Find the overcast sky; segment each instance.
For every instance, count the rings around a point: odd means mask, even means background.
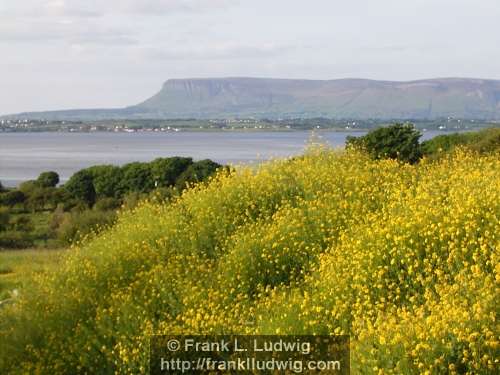
[[[0,0],[0,114],[28,111],[77,108],[102,108],[119,107],[138,103],[158,91],[164,81],[170,78],[240,76],[321,79],[330,79],[352,77],[398,80],[456,76],[500,79],[500,0],[166,0]]]

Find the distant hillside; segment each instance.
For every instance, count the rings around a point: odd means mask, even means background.
[[[382,81],[359,79],[321,80],[304,80],[249,78],[210,78],[206,79],[176,79],[168,80],[156,95],[137,105],[121,109],[96,110],[58,111],[21,114],[29,118],[68,119],[157,118],[201,118],[256,117],[262,118],[295,117],[309,118],[314,117],[362,119],[431,119],[444,118],[449,116],[466,119],[500,119],[500,80],[494,80],[455,78],[433,79],[404,82]]]

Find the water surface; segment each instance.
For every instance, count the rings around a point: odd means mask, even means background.
[[[101,164],[115,164],[120,165],[134,161],[150,161],[158,157],[182,156],[191,157],[196,160],[208,158],[223,164],[230,163],[248,163],[278,157],[284,157],[301,154],[311,138],[311,131],[275,132],[241,132],[194,132],[160,133],[148,132],[126,133],[107,133],[103,132],[85,133],[50,132],[44,133],[0,133],[0,181],[6,186],[15,186],[23,181],[36,178],[41,172],[51,170],[58,172],[63,182],[75,172],[89,166]],[[344,132],[324,131],[315,134],[320,140],[334,147],[343,147],[347,135],[362,135],[362,132]],[[424,133],[423,140],[444,132],[431,131]]]

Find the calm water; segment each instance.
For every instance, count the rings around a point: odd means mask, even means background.
[[[163,133],[0,133],[0,181],[6,186],[14,186],[25,180],[36,178],[43,171],[53,170],[59,173],[63,182],[76,171],[89,166],[100,164],[122,164],[134,161],[150,161],[158,157],[187,156],[196,160],[209,158],[220,163],[247,163],[277,157],[283,157],[301,153],[311,137],[311,131],[299,132],[215,132],[211,133],[195,132]],[[321,132],[317,134],[323,141],[335,147],[343,146],[347,135],[360,135],[364,133],[338,132]],[[427,139],[443,132],[431,131],[424,133],[423,139]]]

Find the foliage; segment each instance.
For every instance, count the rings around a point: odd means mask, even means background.
[[[90,206],[94,204],[96,197],[96,193],[91,173],[87,170],[81,170],[76,173],[64,184],[64,188],[71,196],[84,202]]]
[[[101,165],[99,166],[94,166],[87,169],[87,170],[92,176],[97,198],[103,198],[107,197],[114,198],[120,198],[123,194],[123,185],[122,187],[123,172],[121,168],[117,166],[109,165]]]
[[[43,272],[47,272],[55,269],[59,261],[62,251],[54,250],[22,250],[0,251],[0,301],[5,299],[12,298],[15,290],[21,291],[30,287],[33,281],[34,276]]]
[[[151,191],[154,187],[154,183],[150,167],[144,163],[135,162],[127,164],[122,167],[123,175],[122,185],[125,192],[139,192],[139,193]]]
[[[3,230],[5,230],[8,226],[10,218],[10,212],[8,208],[4,207],[0,207],[0,231]]]
[[[456,133],[437,136],[429,140],[422,142],[422,149],[425,156],[439,156],[440,154],[449,152],[458,146],[465,146],[477,152],[484,153],[496,152],[500,151],[500,128],[489,128],[476,132]]]
[[[52,171],[47,171],[49,172],[44,172],[40,174],[36,181],[36,182],[40,187],[45,188],[56,187],[59,182],[59,176],[56,172]]]
[[[354,150],[343,154],[321,149],[309,151],[306,157],[263,164],[254,169],[224,170],[204,184],[189,189],[169,204],[142,203],[135,210],[122,212],[116,225],[73,249],[53,274],[40,277],[37,286],[21,295],[17,302],[0,310],[0,373],[148,373],[148,338],[151,333],[186,334],[228,333],[257,334],[349,334],[351,338],[351,361],[353,374],[391,373],[400,374],[427,373],[496,373],[498,350],[498,309],[500,206],[500,160],[498,155],[478,155],[461,149],[435,162],[424,161],[413,165],[390,160],[374,160]]]
[[[131,192],[127,194],[126,194],[123,199],[123,208],[126,210],[131,210],[137,207],[141,201],[146,200],[148,196],[146,194],[137,192]]]
[[[420,132],[416,130],[412,124],[405,124],[397,123],[387,127],[383,127],[370,131],[367,135],[360,137],[347,136],[346,147],[352,147],[365,150],[375,159],[389,158],[411,163],[415,163],[420,159],[422,155],[419,142],[421,136]]]
[[[113,224],[116,216],[114,212],[110,211],[101,211],[93,209],[91,210],[78,211],[62,213],[59,211],[54,213],[53,218],[51,223],[51,227],[55,233],[58,240],[64,244],[70,244],[81,239],[90,234],[99,232],[103,229]]]
[[[23,203],[26,199],[26,195],[20,190],[12,190],[2,193],[0,193],[0,204],[3,205],[12,207]]]
[[[142,199],[150,199],[156,202],[167,202],[180,193],[175,186],[177,181],[183,188],[187,182],[194,183],[210,176],[219,165],[208,160],[194,163],[191,158],[173,157],[170,158],[159,158],[149,163],[131,163],[123,166],[101,165],[90,167],[76,172],[63,187],[57,187],[59,176],[54,172],[42,172],[37,180],[26,181],[16,189],[0,191],[0,205],[10,207],[14,213],[19,214],[29,211],[31,216],[36,217],[38,213],[53,212],[52,218],[39,225],[31,226],[29,217],[16,217],[15,224],[7,226],[16,233],[8,238],[16,238],[24,231],[31,244],[46,245],[56,237],[64,244],[79,232],[86,233],[93,224],[108,224],[113,221],[116,210],[123,205],[127,210],[137,206]],[[90,213],[77,217],[76,213],[91,209],[95,205],[95,211],[107,211]],[[5,240],[3,246],[16,241]],[[60,226],[64,220],[64,225]]]
[[[214,174],[221,165],[217,163],[207,159],[192,163],[178,178],[176,182],[176,186],[180,189],[185,188],[187,184],[191,183],[192,184],[202,181],[206,179],[210,176]]]
[[[178,157],[173,157],[169,158],[159,158],[150,163],[152,177],[155,183],[155,187],[163,187],[170,186],[174,185],[177,179],[189,166],[193,164],[192,158]]]
[[[95,203],[94,208],[95,210],[100,211],[113,211],[119,209],[121,205],[121,201],[115,198],[102,198]]]
[[[14,230],[17,231],[29,232],[33,230],[35,228],[34,227],[29,215],[16,215],[9,220],[9,227]]]
[[[38,188],[38,185],[35,180],[29,180],[24,182],[19,185],[18,190],[28,195],[34,190]]]
[[[0,249],[21,249],[33,246],[33,240],[30,235],[23,231],[13,230],[4,230],[0,232]]]

